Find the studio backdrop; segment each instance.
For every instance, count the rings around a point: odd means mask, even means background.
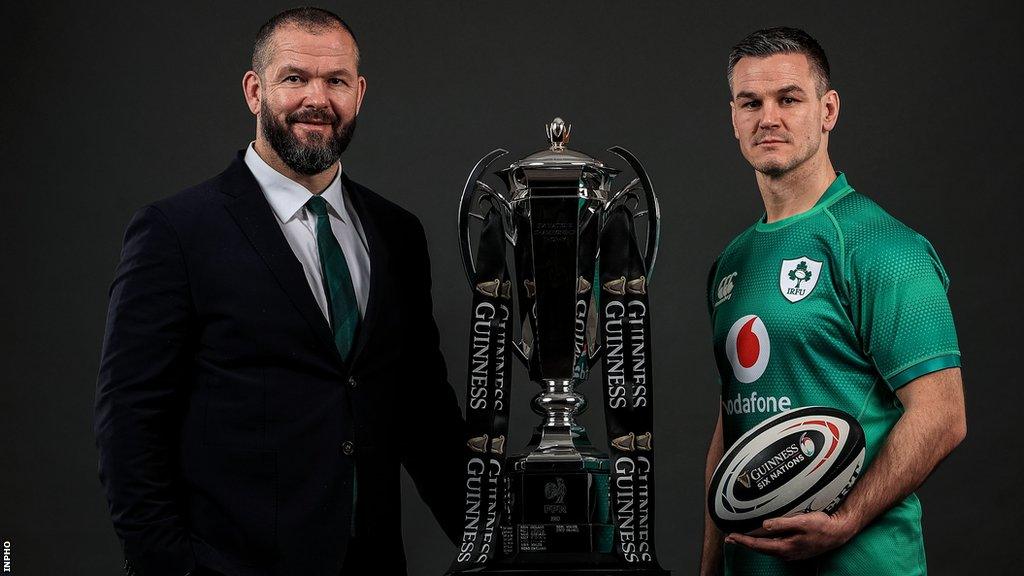
[[[760,217],[763,210],[752,171],[740,154],[730,126],[725,66],[729,47],[754,29],[780,25],[803,27],[821,42],[829,56],[842,110],[829,144],[833,161],[854,187],[932,241],[951,278],[949,296],[960,340],[968,413],[968,438],[919,490],[930,574],[1015,574],[1021,555],[1014,538],[1021,521],[1022,436],[1016,427],[1024,400],[1018,366],[1021,308],[1020,218],[1022,47],[1020,3],[770,2],[518,2],[334,2],[323,5],[346,18],[358,36],[368,89],[355,138],[342,160],[347,174],[418,215],[426,230],[432,262],[434,308],[453,387],[464,398],[470,299],[458,251],[456,221],[459,196],[473,163],[491,148],[507,147],[518,159],[545,146],[544,125],[557,115],[572,123],[572,148],[600,154],[611,145],[623,145],[643,160],[661,202],[663,226],[656,278],[651,290],[658,455],[657,539],[662,565],[682,575],[696,571],[702,533],[704,458],[719,406],[719,389],[704,294],[708,268],[728,241]],[[3,361],[0,374],[0,539],[10,544],[3,553],[16,575],[110,575],[119,573],[122,558],[99,482],[92,426],[95,385],[108,293],[126,224],[135,209],[219,173],[254,137],[254,122],[240,91],[256,29],[288,4],[278,2],[36,3],[8,7],[4,126],[0,154],[4,165],[2,247]],[[403,526],[410,575],[438,576],[455,556],[451,545],[406,481]],[[537,388],[516,367],[510,447],[524,446],[537,419],[527,407]],[[598,446],[605,445],[598,373],[581,388],[597,405],[582,417]],[[428,430],[405,439],[430,449]]]

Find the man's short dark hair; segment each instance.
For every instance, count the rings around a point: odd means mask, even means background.
[[[346,22],[336,14],[324,9],[313,7],[300,7],[286,10],[274,16],[260,28],[254,41],[252,59],[252,70],[258,74],[262,74],[269,62],[271,50],[271,40],[275,31],[286,25],[294,25],[314,34],[319,34],[339,26],[351,36],[356,50],[356,61],[358,66],[359,58],[359,49],[355,34]]]
[[[727,77],[731,90],[733,77],[734,67],[741,58],[746,57],[764,58],[776,54],[802,54],[807,57],[812,72],[816,78],[817,90],[819,99],[830,87],[830,67],[824,50],[816,40],[803,30],[789,27],[774,27],[756,31],[750,34],[733,47],[729,55]]]

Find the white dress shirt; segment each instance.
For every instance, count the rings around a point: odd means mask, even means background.
[[[302,266],[313,294],[325,317],[330,318],[326,295],[323,287],[322,272],[316,238],[316,216],[304,206],[313,195],[308,189],[278,172],[265,162],[250,144],[243,159],[255,177],[272,209],[288,243]],[[350,273],[361,318],[365,315],[369,292],[370,262],[365,236],[358,218],[351,206],[349,196],[340,183],[341,167],[331,184],[319,195],[327,201],[329,218],[332,230],[344,254]]]

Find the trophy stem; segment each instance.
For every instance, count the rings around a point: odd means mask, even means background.
[[[532,399],[532,410],[544,418],[538,429],[540,436],[538,445],[526,458],[527,467],[542,463],[546,466],[563,463],[573,463],[583,468],[583,456],[577,448],[574,438],[574,431],[578,429],[574,417],[585,410],[587,402],[585,397],[575,391],[575,381],[571,379],[546,379],[541,382],[545,388]]]

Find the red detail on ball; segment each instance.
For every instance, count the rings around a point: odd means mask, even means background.
[[[827,452],[822,459],[808,474],[812,473],[826,463],[839,444],[838,437],[833,437],[832,440],[831,445]],[[830,423],[829,427],[833,427]]]
[[[741,329],[737,337],[737,359],[742,367],[746,368],[750,368],[757,362],[760,352],[760,343],[757,335],[753,332],[752,326],[759,319],[755,317],[749,320]]]

